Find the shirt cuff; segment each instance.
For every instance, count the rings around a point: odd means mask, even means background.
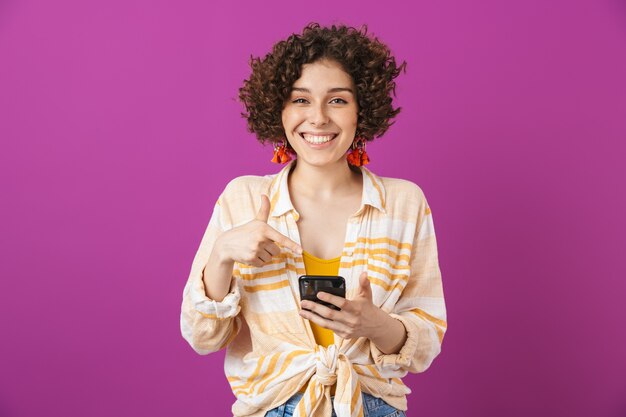
[[[386,354],[379,350],[374,343],[370,341],[371,351],[373,359],[380,369],[385,370],[399,370],[403,368],[409,368],[411,365],[412,359],[417,349],[418,339],[417,341],[418,331],[413,323],[404,317],[394,313],[388,313],[391,317],[400,321],[405,327],[407,334],[406,341],[398,353],[392,354]]]
[[[198,284],[193,287],[191,291],[191,295],[194,308],[205,317],[217,319],[224,319],[236,316],[240,310],[240,291],[235,277],[231,277],[231,284],[229,292],[222,301],[213,300],[207,297],[202,279],[200,279]]]

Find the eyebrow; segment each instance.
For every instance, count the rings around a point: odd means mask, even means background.
[[[331,93],[340,92],[346,91],[354,95],[354,93],[352,89],[344,87],[337,87],[327,90],[327,93]],[[309,89],[305,88],[294,87],[293,89],[292,87],[292,91],[299,91],[308,93],[312,93]]]

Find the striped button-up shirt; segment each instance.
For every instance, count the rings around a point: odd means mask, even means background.
[[[302,256],[282,246],[280,254],[259,268],[235,262],[230,292],[219,302],[206,297],[203,281],[203,272],[216,240],[221,233],[254,219],[260,207],[261,194],[268,194],[271,203],[268,224],[297,243],[301,244],[297,224],[299,214],[290,200],[287,178],[296,159],[275,174],[262,176],[242,176],[231,181],[219,197],[192,264],[190,274],[183,291],[181,326],[182,335],[198,354],[207,354],[227,347],[225,373],[237,400],[231,409],[235,416],[263,416],[265,412],[284,403],[304,385],[306,390],[295,412],[298,417],[329,415],[333,406],[338,417],[363,415],[362,391],[381,398],[394,407],[407,410],[406,394],[412,392],[401,380],[408,372],[416,373],[425,371],[439,353],[447,326],[445,305],[432,214],[421,188],[411,181],[377,176],[366,167],[360,167],[363,178],[361,207],[348,220],[339,273],[346,281],[346,298],[351,299],[358,293],[360,272],[367,271],[371,285],[374,304],[404,324],[407,331],[406,342],[397,354],[384,354],[368,338],[343,339],[335,334],[334,344],[326,348],[316,344],[309,322],[299,315],[300,304],[298,277],[305,274]],[[336,392],[331,401],[330,387],[335,384]]]

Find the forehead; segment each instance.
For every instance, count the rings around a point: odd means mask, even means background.
[[[311,63],[303,64],[300,78],[294,82],[293,88],[306,88],[313,91],[318,90],[322,90],[326,91],[327,88],[340,87],[345,87],[352,88],[354,84],[352,77],[346,72],[338,62],[331,60],[321,60]]]

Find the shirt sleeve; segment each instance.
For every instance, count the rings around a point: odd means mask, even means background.
[[[371,347],[373,359],[381,369],[403,370],[414,373],[424,372],[440,352],[442,343],[447,327],[446,310],[441,275],[438,260],[437,246],[432,213],[422,192],[422,197],[416,224],[418,224],[411,248],[410,265],[410,273],[408,282],[393,310],[389,313],[391,317],[401,321],[407,331],[407,338],[404,345],[397,354],[384,354],[371,342]]]
[[[193,261],[189,277],[184,288],[180,322],[182,336],[197,353],[204,355],[224,348],[238,333],[241,325],[240,310],[240,294],[234,269],[230,290],[222,301],[216,301],[207,297],[203,281],[203,273],[216,240],[225,229],[222,218],[221,195],[215,205],[212,215]]]

